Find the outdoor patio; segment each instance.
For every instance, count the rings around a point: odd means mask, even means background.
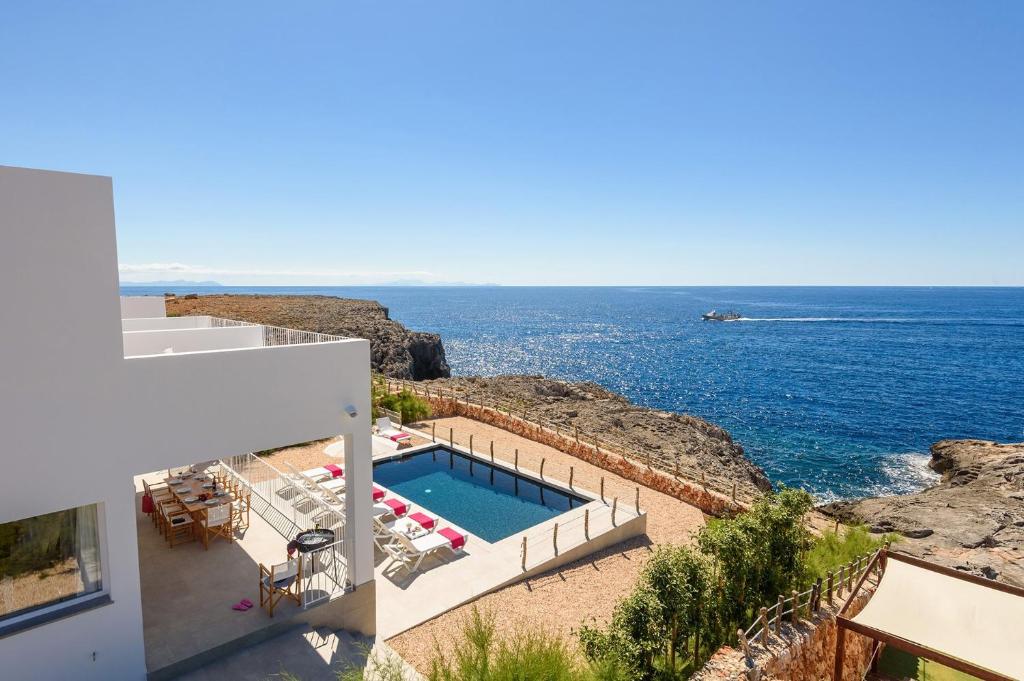
[[[280,599],[272,618],[259,605],[259,564],[270,565],[285,561],[287,540],[253,510],[248,528],[240,530],[231,544],[220,538],[212,542],[206,551],[198,540],[170,547],[142,510],[142,477],[151,483],[157,482],[163,473],[136,477],[136,513],[146,661],[150,674],[238,640],[253,642],[263,635],[271,636],[294,624],[291,620],[304,610],[289,599]],[[245,598],[253,602],[255,606],[246,611],[233,610],[232,605]]]

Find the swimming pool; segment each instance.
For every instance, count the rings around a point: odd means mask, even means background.
[[[492,544],[539,523],[586,504],[588,500],[462,454],[442,447],[376,463],[374,467],[374,481],[446,520]]]

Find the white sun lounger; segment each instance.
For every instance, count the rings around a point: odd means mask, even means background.
[[[398,442],[411,439],[411,435],[400,430],[393,428],[391,421],[388,417],[382,417],[377,419],[378,435],[394,442]]]
[[[463,538],[463,545],[458,548],[453,548],[451,539],[439,531],[429,533],[411,540],[401,533],[393,533],[394,542],[385,544],[381,547],[391,558],[391,563],[395,563],[411,571],[416,571],[427,556],[433,555],[443,549],[449,549],[455,556],[463,551],[466,535],[459,533]]]

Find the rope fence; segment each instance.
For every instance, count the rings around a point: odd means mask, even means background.
[[[551,421],[526,408],[498,400],[474,401],[473,395],[465,391],[424,386],[408,380],[383,378],[389,393],[406,391],[435,403],[456,405],[470,417],[485,421],[488,412],[511,419],[522,427],[526,437],[552,436],[569,446],[558,448],[573,456],[572,445],[592,452],[599,460],[607,456],[618,457],[622,462],[668,478],[683,486],[688,486],[719,498],[717,505],[733,511],[745,509],[753,501],[753,497],[733,483],[729,489],[708,481],[704,472],[698,467],[681,460],[681,453],[676,451],[673,471],[668,469],[648,453],[636,453],[635,447],[609,437],[599,437],[585,433],[570,424]],[[436,424],[432,424],[432,438],[437,439]]]

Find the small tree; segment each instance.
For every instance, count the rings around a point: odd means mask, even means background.
[[[385,394],[380,398],[379,405],[384,408],[401,413],[402,423],[412,423],[429,417],[431,413],[430,404],[407,390],[403,390],[396,394]]]

